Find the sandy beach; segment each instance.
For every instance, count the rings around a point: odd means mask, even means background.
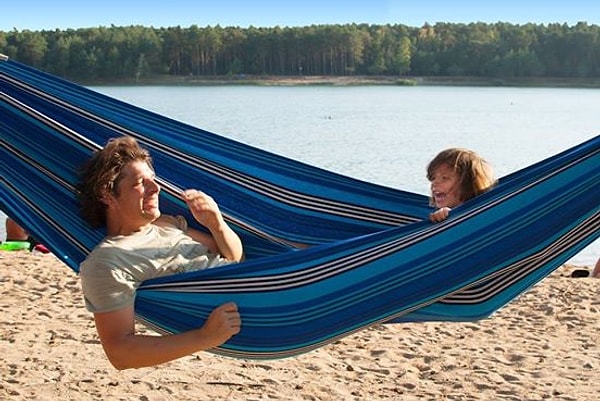
[[[0,317],[0,399],[13,400],[329,400],[548,400],[596,401],[600,392],[600,279],[569,277],[574,266],[564,266],[489,319],[473,323],[434,323],[378,325],[312,352],[290,359],[267,361],[238,360],[201,353],[156,367],[126,371],[116,371],[106,359],[96,334],[92,317],[84,308],[77,275],[51,255],[38,255],[22,252],[0,252],[0,286],[2,293]]]

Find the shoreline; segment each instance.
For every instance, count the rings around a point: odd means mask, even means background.
[[[238,75],[236,76],[192,76],[188,77],[168,76],[161,76],[138,79],[106,80],[86,81],[79,84],[89,86],[200,86],[235,85],[262,86],[361,86],[376,85],[399,86],[462,86],[485,87],[516,87],[581,88],[600,88],[600,78],[595,79],[591,78],[584,79],[574,78],[491,78],[469,77],[437,77],[389,76],[260,76]]]

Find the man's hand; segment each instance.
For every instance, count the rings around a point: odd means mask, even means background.
[[[223,218],[217,204],[212,197],[198,190],[191,189],[183,192],[183,197],[196,221],[210,230],[217,229],[223,222]]]
[[[219,346],[227,341],[234,335],[240,333],[241,320],[236,303],[229,302],[214,309],[210,314],[207,320],[201,329],[201,336],[205,337],[207,341],[214,344],[213,347]]]

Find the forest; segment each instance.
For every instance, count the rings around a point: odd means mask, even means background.
[[[398,24],[375,25],[363,24],[317,25],[302,27],[247,27],[198,26],[157,28],[132,25],[44,31],[18,30],[0,33],[0,52],[18,61],[59,76],[78,82],[111,81],[133,81],[156,77],[163,77],[316,76],[464,77],[495,78],[600,78],[600,27],[581,22],[574,25],[560,24],[521,24],[499,23],[438,23],[415,27]]]

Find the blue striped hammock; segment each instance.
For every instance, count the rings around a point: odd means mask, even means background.
[[[530,288],[600,236],[600,136],[502,178],[495,189],[455,209],[448,220],[438,225],[425,220],[430,210],[425,196],[356,180],[248,146],[125,103],[8,59],[0,61],[1,209],[29,229],[74,271],[104,233],[92,229],[79,218],[75,187],[79,167],[110,138],[127,134],[136,138],[151,152],[163,191],[160,205],[164,213],[183,215],[193,222],[180,196],[181,188],[203,188],[217,200],[226,218],[244,241],[247,260],[240,264],[146,281],[136,294],[136,316],[141,322],[161,333],[175,333],[198,327],[214,307],[229,300],[239,304],[243,322],[242,332],[211,352],[232,357],[262,359],[289,357],[315,349],[370,326],[383,322],[472,321],[485,318]]]

